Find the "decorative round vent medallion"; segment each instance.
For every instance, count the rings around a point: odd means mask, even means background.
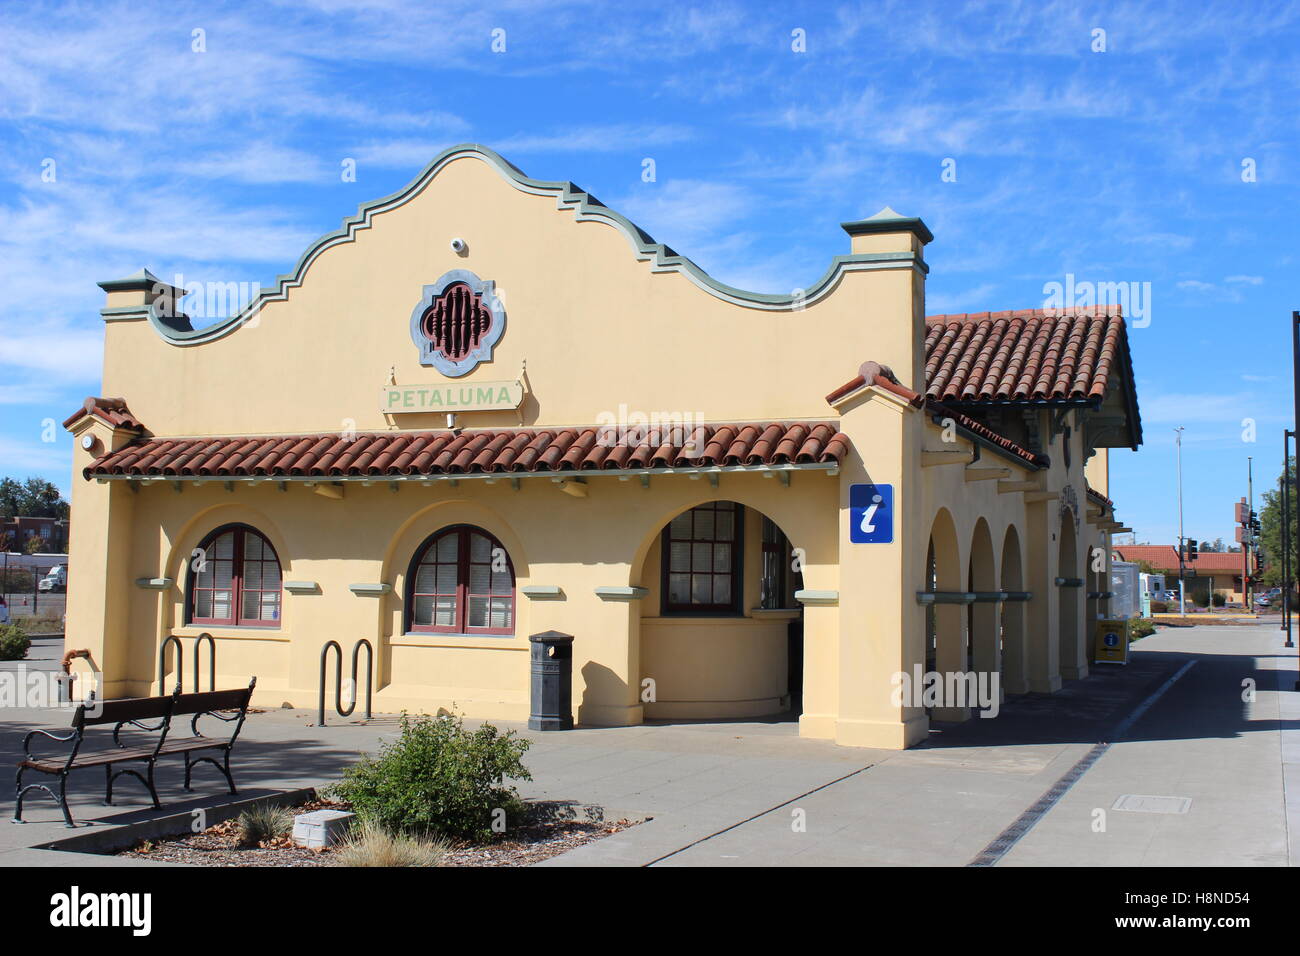
[[[449,377],[458,377],[470,373],[479,363],[491,360],[493,349],[504,332],[506,315],[490,280],[483,280],[468,270],[451,270],[430,285],[424,286],[422,298],[411,314],[411,337],[420,350],[420,364],[433,367]]]

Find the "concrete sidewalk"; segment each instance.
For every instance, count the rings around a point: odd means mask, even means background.
[[[790,721],[655,725],[542,734],[515,726],[533,745],[525,760],[535,779],[520,786],[523,796],[602,805],[610,815],[635,814],[652,820],[551,860],[542,865],[967,865],[1102,741],[1189,662],[1194,663],[1023,835],[1017,834],[997,865],[1286,865],[1296,858],[1289,841],[1300,822],[1299,694],[1293,691],[1295,660],[1273,624],[1167,629],[1139,643],[1128,667],[1103,669],[1049,697],[1032,695],[1007,702],[999,718],[939,727],[924,746],[905,752],[865,750],[801,739]],[[251,715],[234,764],[242,794],[326,783],[397,728],[393,718],[310,727],[315,714],[285,710]],[[0,823],[0,865],[34,865],[55,854],[27,848],[68,835],[51,800],[28,799],[26,827]],[[86,772],[72,780],[76,819],[106,828],[154,814],[126,780],[120,809],[98,805],[100,777]],[[160,765],[160,792],[167,812],[223,802],[217,775],[195,777],[200,798],[184,800],[177,766]],[[0,762],[13,763],[27,727],[65,724],[67,715],[0,710]],[[1191,798],[1188,812],[1169,814],[1109,809],[1125,794]],[[1257,684],[1254,701],[1241,700],[1246,678]],[[12,792],[2,792],[0,814],[11,816]]]

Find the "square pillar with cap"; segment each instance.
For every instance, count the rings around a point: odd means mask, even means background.
[[[137,424],[121,399],[88,398],[82,408],[63,423],[74,437],[71,513],[75,518],[70,527],[67,597],[65,615],[65,647],[83,651],[95,678],[79,680],[79,693],[93,687],[101,699],[130,696],[137,690],[129,684],[133,677],[129,670],[129,610],[135,587],[130,579],[132,534],[136,493],[128,482],[101,482],[85,479],[83,472],[96,458],[118,449],[140,434]]]

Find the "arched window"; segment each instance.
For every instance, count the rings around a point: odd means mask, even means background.
[[[187,623],[241,626],[279,627],[281,614],[281,569],[275,550],[267,539],[254,529],[243,525],[227,525],[212,532],[199,546],[200,553],[191,560],[187,601]]]
[[[741,560],[743,549],[743,507],[735,502],[719,501],[700,505],[677,516],[664,529],[662,539],[662,609],[665,614],[739,614],[742,595]]]
[[[480,529],[468,526],[456,526],[439,531],[417,551],[408,577],[407,626],[409,631],[466,634],[513,634],[515,617],[515,578],[512,564],[505,549],[497,539]]]

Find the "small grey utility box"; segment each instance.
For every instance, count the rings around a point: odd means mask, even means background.
[[[345,839],[355,818],[355,813],[328,809],[323,809],[296,816],[293,829],[293,840],[295,844],[306,847],[322,847],[338,843]]]

